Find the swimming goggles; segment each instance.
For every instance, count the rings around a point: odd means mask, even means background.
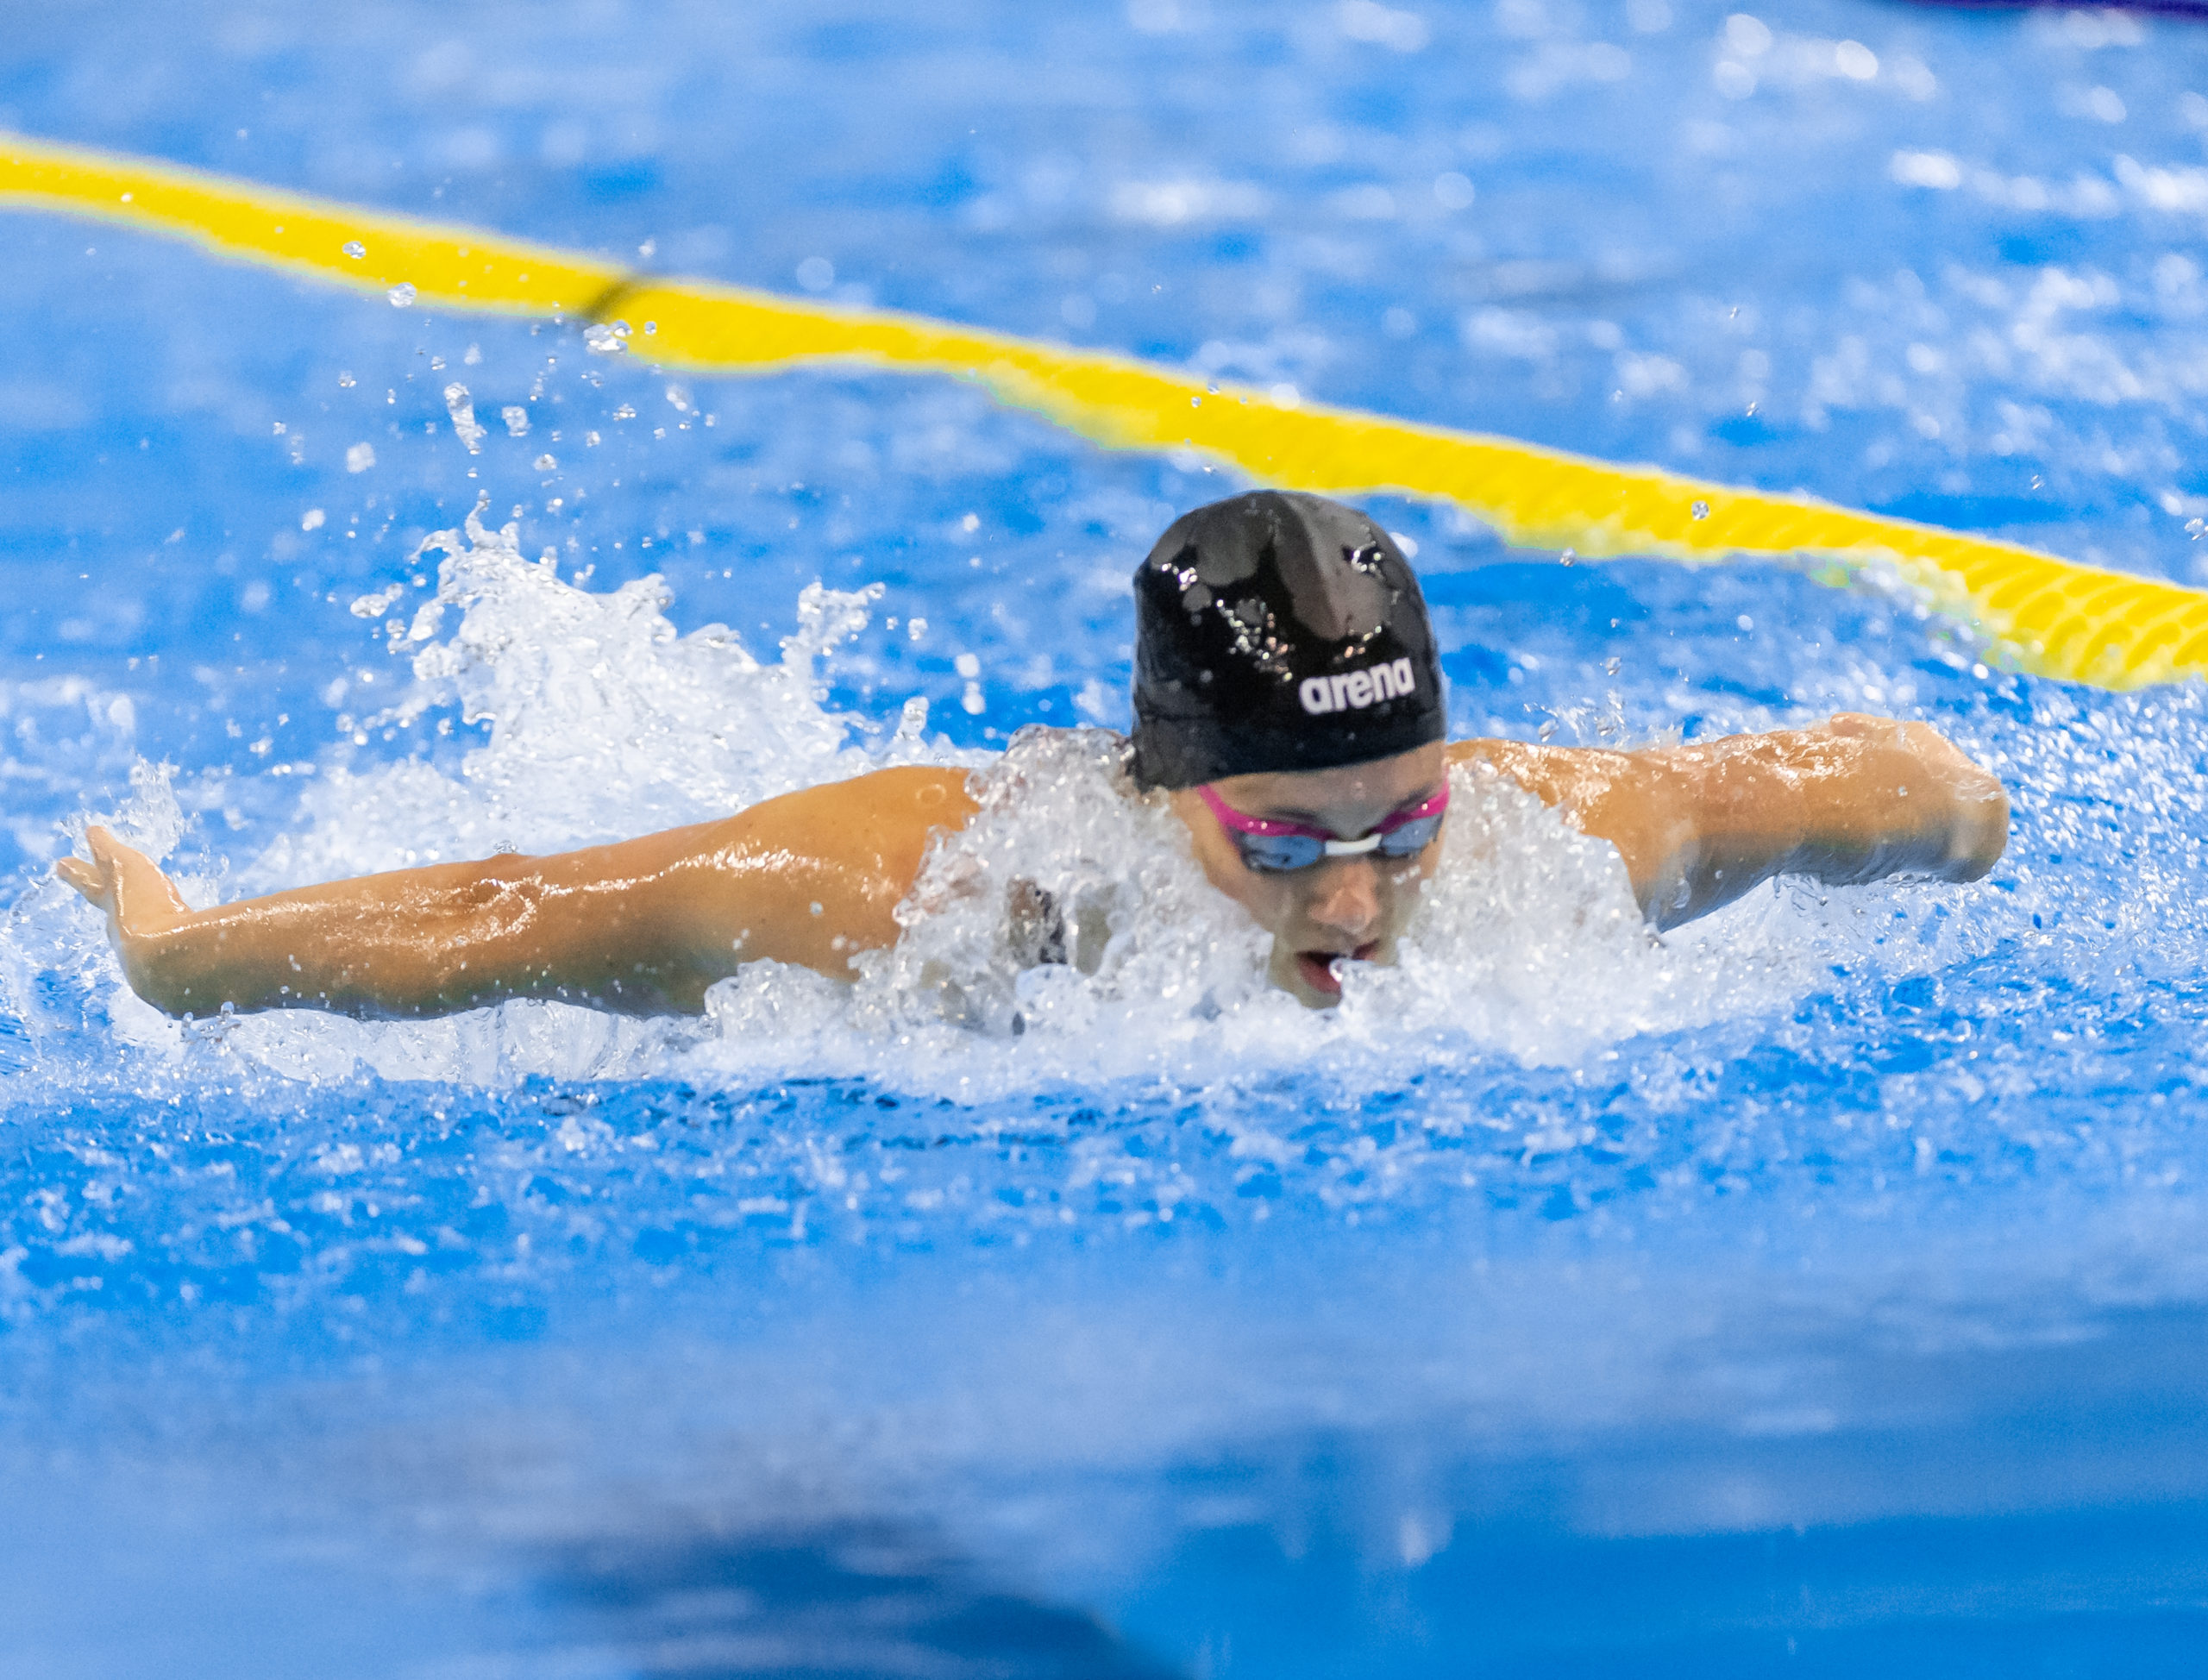
[[[1372,854],[1393,860],[1409,859],[1425,849],[1438,836],[1448,803],[1446,781],[1433,795],[1415,806],[1392,813],[1361,840],[1341,840],[1324,831],[1301,824],[1251,817],[1227,805],[1209,785],[1200,785],[1195,791],[1233,839],[1245,865],[1261,873],[1288,873],[1312,867],[1326,858]]]

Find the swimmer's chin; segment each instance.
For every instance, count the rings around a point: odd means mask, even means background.
[[[1269,966],[1270,978],[1276,986],[1296,998],[1307,1009],[1321,1010],[1338,1006],[1341,1000],[1341,984],[1333,970],[1333,962],[1343,960],[1391,965],[1396,957],[1395,942],[1391,939],[1371,942],[1347,953],[1314,949],[1300,950],[1276,941]]]

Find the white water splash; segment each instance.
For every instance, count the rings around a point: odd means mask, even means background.
[[[680,635],[664,614],[672,595],[656,575],[595,594],[559,580],[555,555],[525,560],[514,524],[492,532],[471,514],[464,529],[428,537],[423,552],[442,554],[436,594],[394,633],[402,646],[416,646],[413,690],[361,724],[363,731],[456,709],[462,722],[491,724],[489,742],[467,755],[457,776],[417,761],[356,773],[334,768],[303,798],[298,826],[240,874],[241,888],[254,892],[508,849],[550,851],[717,818],[793,789],[863,772],[879,762],[851,744],[854,721],[823,709],[818,662],[865,624],[876,589],[844,592],[812,585],[800,596],[799,632],[783,644],[779,664],[762,664],[724,625]],[[448,639],[435,639],[449,610],[463,616]]]
[[[493,532],[474,517],[423,544],[442,556],[435,598],[391,621],[393,646],[411,650],[414,686],[360,730],[458,716],[491,732],[454,770],[415,759],[357,773],[336,763],[308,786],[289,831],[239,870],[225,897],[506,849],[545,852],[713,818],[781,793],[901,762],[969,762],[982,812],[932,852],[900,918],[906,931],[896,948],[862,957],[856,987],[763,963],[712,989],[705,1019],[638,1021],[530,1000],[430,1023],[362,1023],[298,1011],[179,1025],[129,995],[83,913],[45,887],[19,908],[13,965],[108,974],[116,1036],[156,1057],[234,1056],[290,1078],[340,1080],[364,1066],[384,1076],[494,1084],[531,1075],[593,1079],[671,1073],[712,1081],[832,1073],[975,1102],[1014,1091],[1132,1078],[1198,1086],[1273,1069],[1505,1056],[1559,1066],[1586,1061],[1627,1037],[1766,1012],[1819,983],[1853,925],[1799,895],[1741,907],[1659,942],[1641,921],[1616,853],[1490,772],[1459,770],[1441,869],[1392,969],[1352,969],[1338,1010],[1311,1012],[1265,983],[1266,937],[1204,881],[1164,801],[1135,794],[1120,773],[1119,737],[1098,730],[1028,730],[994,758],[928,748],[913,707],[878,753],[854,744],[856,720],[826,711],[819,663],[865,624],[875,592],[804,591],[798,631],[766,665],[722,625],[678,635],[656,576],[597,594],[559,579],[555,555],[524,560],[514,525]],[[158,857],[173,848],[184,821],[162,774],[146,771],[116,826]],[[217,896],[218,880],[181,883],[195,903]]]

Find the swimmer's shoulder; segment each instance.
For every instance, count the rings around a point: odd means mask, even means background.
[[[734,844],[749,852],[794,849],[825,859],[849,852],[915,852],[938,831],[962,829],[982,807],[969,769],[957,766],[908,765],[887,767],[784,793],[692,831],[709,837],[716,845]]]
[[[985,806],[1007,799],[1017,801],[1027,776],[1051,769],[1083,766],[1097,773],[1108,791],[1129,798],[1141,798],[1124,772],[1126,739],[1114,731],[1092,727],[1059,728],[1033,724],[1019,730],[994,759],[981,766],[910,765],[888,767],[782,796],[768,806],[783,806],[810,824],[872,824],[917,819],[930,827],[962,827]]]
[[[863,792],[868,798],[894,807],[908,805],[922,812],[940,811],[947,815],[955,811],[969,817],[978,806],[970,786],[973,772],[964,767],[913,765],[891,767],[867,773],[847,782],[830,785]]]

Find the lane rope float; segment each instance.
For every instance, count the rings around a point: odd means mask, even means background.
[[[1717,486],[1647,467],[1622,467],[1515,441],[1299,401],[1289,392],[1210,382],[1176,370],[889,311],[798,300],[713,282],[662,278],[501,235],[325,200],[164,163],[0,134],[0,206],[81,216],[184,239],[215,254],[438,308],[580,321],[600,348],[627,345],[652,362],[700,373],[758,373],[815,361],[952,375],[1113,450],[1196,452],[1271,486],[1342,496],[1388,492],[1456,504],[1513,546],[1567,548],[1587,558],[1649,556],[1695,564],[1754,556],[1829,562],[1847,574],[1885,572],[1986,639],[2001,662],[2030,674],[2118,690],[2208,674],[2208,592],[2067,561],[2017,544],[1841,507],[1810,498]]]

